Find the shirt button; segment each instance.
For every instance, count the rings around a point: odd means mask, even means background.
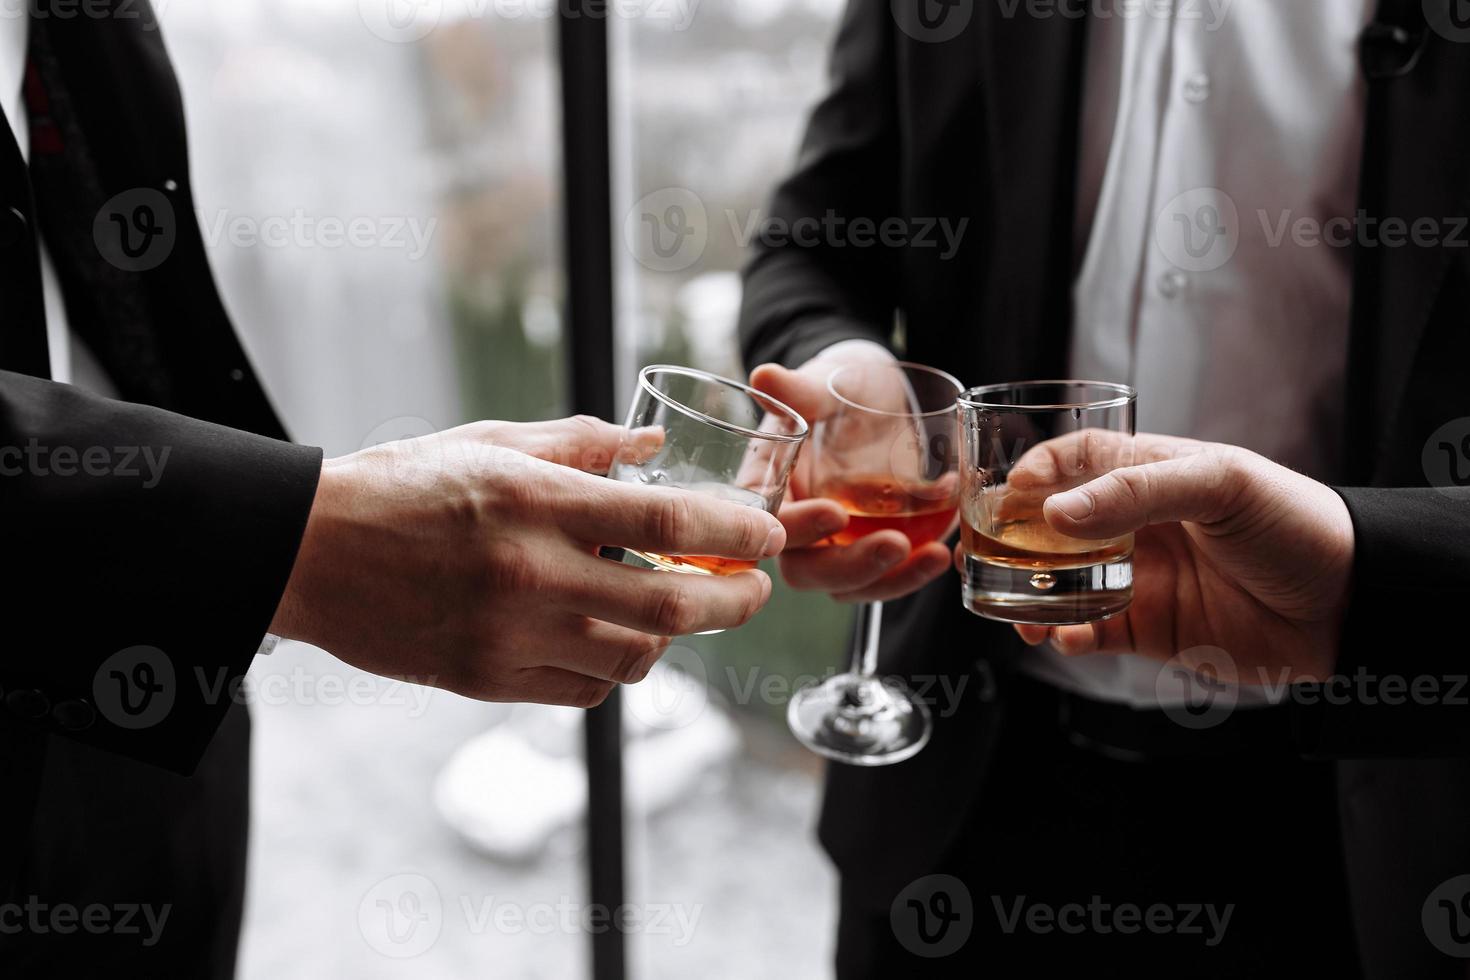
[[[1188,283],[1187,275],[1177,270],[1173,270],[1162,275],[1159,279],[1157,285],[1158,292],[1166,299],[1174,299],[1181,295]]]
[[[50,702],[41,691],[26,689],[12,691],[5,697],[5,706],[13,713],[27,720],[37,720],[46,716],[50,709]]]
[[[1185,99],[1189,102],[1195,104],[1204,103],[1211,95],[1211,80],[1209,76],[1203,73],[1196,73],[1186,79],[1183,90]]]
[[[80,699],[70,699],[59,702],[52,711],[52,719],[61,730],[72,732],[85,730],[93,725],[96,719],[96,712],[90,704]]]

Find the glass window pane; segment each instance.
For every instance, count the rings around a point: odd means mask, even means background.
[[[658,676],[628,692],[631,901],[650,921],[631,941],[635,975],[655,978],[829,975],[835,918],[835,877],[814,839],[822,767],[785,731],[786,698],[803,677],[823,676],[844,658],[850,610],[819,596],[799,595],[779,585],[769,606],[750,625],[715,636],[679,639],[664,662],[697,682],[690,689]],[[642,5],[642,16],[614,18],[615,127],[620,167],[618,176],[620,380],[626,387],[642,364],[671,361],[743,379],[735,332],[746,243],[765,207],[775,179],[792,165],[807,112],[821,91],[840,0],[738,0],[728,3]],[[651,925],[666,914],[667,929]]]
[[[200,221],[226,302],[294,436],[334,455],[480,418],[539,419],[563,414],[559,231],[559,84],[553,22],[543,16],[453,16],[452,5],[286,0],[235,0],[227,4],[162,3],[164,29],[186,99]],[[247,980],[341,977],[578,976],[586,971],[588,946],[577,922],[564,926],[562,907],[583,901],[580,712],[486,705],[430,689],[377,681],[308,646],[288,643],[255,662],[243,691],[254,718],[253,831],[240,975]]]

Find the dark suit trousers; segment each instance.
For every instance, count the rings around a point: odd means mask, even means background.
[[[19,879],[0,918],[0,977],[90,979],[132,977],[226,980],[233,977],[244,893],[248,823],[249,715],[242,705],[232,705],[193,775],[186,777],[70,740],[53,739],[47,753],[35,817]]]
[[[1041,712],[1012,703],[997,744],[995,762],[963,831],[938,872],[958,877],[968,898],[941,880],[902,893],[885,909],[862,904],[857,888],[844,887],[838,945],[838,976],[843,979],[904,977],[984,977],[996,980],[1037,976],[1225,978],[1295,976],[1357,977],[1359,973],[1344,876],[1333,770],[1329,763],[1204,759],[1122,762],[1074,746]],[[915,805],[942,805],[943,793],[915,800]]]

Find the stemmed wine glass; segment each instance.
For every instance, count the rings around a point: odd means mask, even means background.
[[[964,387],[950,374],[922,365],[900,362],[873,362],[843,366],[830,376],[827,387],[836,408],[832,414],[813,423],[808,450],[812,455],[807,495],[835,500],[849,514],[849,524],[831,542],[843,546],[886,528],[901,531],[915,550],[945,537],[953,528],[958,507],[957,400]],[[891,765],[913,756],[927,744],[933,726],[928,708],[899,679],[875,676],[883,605],[875,602],[860,606],[850,670],[797,692],[788,707],[788,722],[794,734],[808,748],[831,759],[862,766]]]

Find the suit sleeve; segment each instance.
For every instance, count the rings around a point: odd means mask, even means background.
[[[1355,524],[1356,550],[1352,594],[1337,671],[1331,682],[1310,689],[1316,700],[1299,711],[1299,732],[1307,753],[1324,757],[1446,757],[1470,755],[1470,650],[1458,620],[1470,607],[1470,488],[1339,489]]]
[[[94,397],[65,385],[0,371],[0,493],[12,580],[6,586],[6,652],[0,656],[0,715],[6,727],[56,733],[178,771],[191,772],[232,700],[240,698],[240,682],[271,621],[290,573],[320,477],[321,452],[146,407]]]
[[[769,360],[796,366],[831,344],[848,339],[865,339],[888,345],[897,306],[898,250],[878,243],[860,249],[842,241],[838,228],[860,217],[880,222],[899,213],[894,199],[899,185],[892,18],[887,0],[849,0],[832,55],[830,90],[810,117],[796,169],[776,190],[744,276],[744,297],[739,326],[742,352],[749,367]]]

